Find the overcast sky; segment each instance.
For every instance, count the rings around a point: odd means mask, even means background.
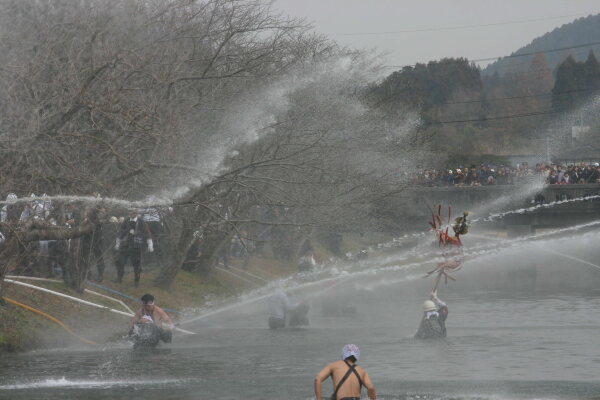
[[[600,13],[600,0],[442,0],[275,0],[274,7],[291,16],[302,17],[313,23],[316,30],[343,44],[358,48],[376,48],[388,54],[386,65],[411,65],[417,62],[425,62],[446,57],[466,57],[472,60],[507,55],[547,32],[579,17]]]

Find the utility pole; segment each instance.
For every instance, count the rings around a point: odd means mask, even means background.
[[[551,162],[550,155],[550,139],[548,135],[546,138],[546,156],[548,166]]]

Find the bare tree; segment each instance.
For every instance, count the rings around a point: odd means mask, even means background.
[[[87,208],[85,217],[79,225],[74,227],[52,226],[47,223],[34,220],[23,224],[7,223],[2,223],[2,229],[6,234],[6,241],[0,247],[0,284],[8,271],[16,269],[24,258],[28,243],[43,240],[54,240],[59,241],[71,239],[67,261],[64,267],[66,285],[79,292],[83,291],[90,265],[93,237],[97,227],[101,224],[97,208]]]
[[[137,200],[150,193],[165,193],[174,201],[173,260],[162,269],[155,283],[166,288],[173,281],[197,230],[206,231],[211,250],[206,252],[206,263],[212,263],[220,246],[226,245],[229,236],[248,224],[269,224],[251,213],[255,206],[288,208],[288,217],[275,223],[289,227],[298,237],[309,235],[317,226],[340,231],[379,225],[372,212],[373,201],[403,186],[396,170],[409,158],[403,144],[406,130],[389,124],[361,103],[361,93],[373,77],[376,67],[370,56],[344,49],[313,33],[304,21],[285,18],[272,10],[270,2],[247,0],[92,1],[1,0],[3,12],[0,16],[0,100],[5,111],[0,119],[0,186],[19,193],[92,194]],[[73,287],[81,288],[86,249],[80,245],[78,254],[72,253]],[[81,243],[89,232],[69,233]],[[16,239],[32,233],[21,227]],[[48,237],[50,231],[27,237]],[[18,251],[14,244],[6,247]]]
[[[130,196],[185,182],[193,168],[202,166],[202,158],[213,143],[228,139],[217,129],[223,107],[241,92],[282,71],[298,57],[289,47],[297,47],[307,29],[305,25],[297,21],[283,19],[271,12],[268,3],[234,0],[148,2],[144,1],[54,1],[3,1],[1,48],[5,55],[0,78],[0,93],[7,111],[1,118],[2,184],[12,190],[81,193],[100,192],[107,195]]]

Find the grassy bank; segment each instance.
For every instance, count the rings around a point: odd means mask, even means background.
[[[127,331],[128,317],[63,298],[31,288],[5,282],[5,297],[34,308],[55,318],[62,322],[78,336],[72,335],[64,328],[47,318],[8,302],[0,306],[0,352],[75,346],[90,346],[86,341],[92,341],[101,346],[111,341],[120,340]],[[222,271],[239,271],[244,266],[241,260],[232,260],[230,268],[220,267],[207,276],[203,276],[185,271],[180,271],[170,288],[165,290],[154,287],[152,283],[158,272],[156,268],[143,272],[139,288],[134,287],[132,273],[126,274],[122,284],[116,284],[107,279],[101,285],[139,299],[145,293],[152,293],[155,297],[158,305],[175,310],[184,310],[202,307],[208,302],[227,298],[272,280],[296,272],[293,264],[267,258],[251,257],[244,270],[257,277],[252,284]],[[122,311],[127,311],[116,302],[87,292],[82,294],[71,291],[61,282],[55,282],[20,280],[20,281],[69,295],[84,300]],[[111,293],[87,284],[88,289],[121,300],[134,311],[141,307],[137,302]],[[176,321],[182,314],[171,313]]]
[[[26,351],[36,349],[76,346],[89,347],[89,340],[102,346],[109,342],[122,339],[128,328],[128,317],[29,288],[5,282],[5,296],[57,318],[77,335],[70,334],[64,328],[42,316],[9,303],[0,306],[0,351]],[[216,300],[223,300],[247,290],[259,287],[271,281],[298,272],[295,263],[275,259],[271,257],[251,256],[246,264],[242,259],[231,258],[229,268],[220,265],[207,276],[181,270],[168,290],[158,289],[151,284],[158,274],[158,268],[144,270],[139,288],[134,287],[132,273],[129,269],[121,285],[111,282],[112,267],[107,270],[107,276],[102,285],[139,299],[144,293],[152,293],[160,307],[183,311],[198,308]],[[62,282],[22,281],[28,283],[122,311],[126,311],[122,306],[113,301],[87,292],[82,294],[69,291]],[[367,239],[349,237],[344,239],[342,250],[354,252],[368,245]],[[141,306],[137,302],[88,285],[88,289],[119,299],[133,310],[137,310]],[[327,261],[333,255],[320,244],[315,243],[316,257],[321,261]],[[176,320],[182,317],[179,313],[169,313]]]

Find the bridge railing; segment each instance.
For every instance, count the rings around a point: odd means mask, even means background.
[[[578,198],[593,195],[600,194],[600,184],[574,184],[570,185],[546,185],[541,192],[545,197],[545,201],[550,202]]]

